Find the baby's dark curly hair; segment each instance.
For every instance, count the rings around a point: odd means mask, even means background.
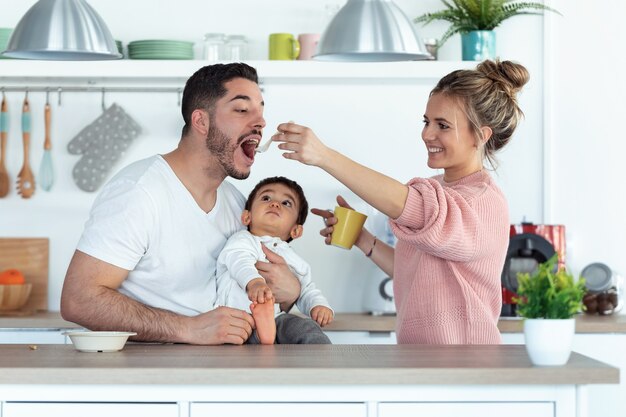
[[[297,220],[297,225],[303,225],[308,215],[308,204],[302,188],[297,182],[282,176],[276,176],[274,177],[269,177],[262,180],[256,185],[250,193],[246,202],[245,207],[246,210],[250,210],[254,199],[256,196],[260,188],[266,185],[275,184],[283,184],[295,193],[299,201],[298,202],[299,210]]]

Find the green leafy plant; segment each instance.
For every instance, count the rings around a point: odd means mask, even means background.
[[[557,270],[557,255],[555,254],[551,259],[539,265],[538,270],[534,274],[524,273],[518,273],[518,296],[513,300],[518,303],[518,311],[519,315],[526,318],[569,319],[575,314],[584,309],[582,299],[586,292],[584,281],[582,277],[576,281],[565,269]]]
[[[550,11],[561,14],[557,11],[541,3],[531,2],[522,2],[511,0],[441,0],[447,9],[436,12],[426,13],[414,19],[413,22],[427,24],[437,20],[444,20],[451,24],[438,43],[438,47],[442,45],[453,35],[459,33],[464,34],[472,31],[483,30],[492,30],[498,26],[504,21],[516,15],[539,15],[546,11]]]

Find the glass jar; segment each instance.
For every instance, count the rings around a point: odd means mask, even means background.
[[[213,62],[219,61],[224,59],[224,55],[225,35],[222,33],[207,33],[204,38],[203,47],[203,59],[208,61]]]
[[[606,315],[618,312],[623,308],[624,300],[624,282],[623,277],[616,273],[608,265],[598,262],[586,266],[582,271],[580,275],[585,279],[585,285],[588,291],[583,300],[588,314],[597,314]]]
[[[225,47],[226,51],[225,55],[227,60],[234,61],[244,61],[247,57],[247,47],[248,43],[244,35],[231,35],[226,38],[226,43]]]

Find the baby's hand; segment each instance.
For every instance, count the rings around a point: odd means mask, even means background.
[[[326,325],[331,323],[333,319],[333,314],[332,310],[324,306],[315,306],[311,311],[311,318],[315,321],[322,327],[326,326]]]
[[[273,299],[273,295],[271,290],[263,278],[257,278],[248,282],[246,289],[250,301],[258,303],[263,303],[267,300]]]

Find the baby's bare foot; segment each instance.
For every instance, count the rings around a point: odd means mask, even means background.
[[[274,300],[272,299],[267,301],[264,303],[254,303],[250,305],[251,312],[256,325],[256,330],[261,344],[274,344],[276,333],[276,326],[274,316]]]

